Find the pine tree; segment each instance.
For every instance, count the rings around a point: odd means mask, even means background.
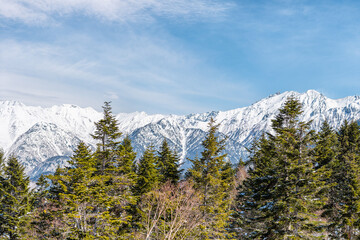
[[[50,185],[47,179],[44,175],[41,175],[38,179],[36,183],[36,188],[35,195],[36,201],[38,201],[44,198],[47,198],[49,190]],[[37,205],[36,203],[35,206]]]
[[[45,176],[50,180],[49,195],[49,196],[54,203],[56,202],[56,204],[61,204],[60,201],[60,194],[63,193],[64,193],[64,187],[65,187],[60,180],[64,177],[63,176],[65,173],[66,172],[64,168],[62,168],[58,165],[54,173],[51,175]]]
[[[94,158],[91,153],[90,149],[82,141],[75,151],[69,162],[70,166],[67,168],[66,173],[61,180],[64,187],[64,192],[60,194],[62,202],[66,205],[66,213],[69,225],[74,227],[69,228],[71,232],[70,236],[78,239],[82,239],[91,236],[94,231],[94,226],[89,223],[91,218],[97,217],[94,213],[97,204],[94,200],[98,198],[98,193],[93,185],[94,179],[94,173],[96,170],[96,163]]]
[[[359,238],[360,222],[360,147],[360,132],[358,124],[356,122],[348,123],[346,120],[341,127],[338,134],[339,145],[339,153],[332,165],[332,172],[331,179],[334,184],[330,190],[330,194],[328,203],[325,207],[324,216],[326,216],[330,222],[329,227],[330,236],[334,239],[344,238],[347,239],[355,239]]]
[[[119,158],[118,163],[120,168],[120,174],[124,174],[128,175],[130,179],[134,180],[136,177],[136,151],[135,153],[131,144],[131,139],[127,135],[123,140],[120,147]]]
[[[252,158],[253,164],[253,169],[249,171],[249,178],[242,184],[238,197],[240,211],[244,211],[244,213],[239,212],[238,223],[243,235],[251,234],[253,238],[265,239],[315,239],[324,237],[318,232],[323,223],[320,219],[317,212],[322,206],[326,200],[323,191],[325,184],[322,174],[315,170],[314,158],[312,150],[315,136],[314,131],[310,131],[310,122],[300,122],[298,118],[302,111],[300,102],[293,97],[289,97],[271,124],[276,135],[268,134],[267,138],[262,138]]]
[[[111,107],[109,102],[105,102],[103,109],[105,117],[96,123],[96,132],[92,135],[94,139],[99,140],[97,151],[95,153],[95,157],[97,161],[97,170],[95,174],[96,191],[98,194],[96,199],[100,204],[95,210],[102,220],[104,228],[96,227],[96,231],[107,231],[110,236],[119,234],[121,226],[125,225],[130,221],[131,217],[127,212],[131,205],[135,203],[135,198],[132,196],[131,189],[134,182],[134,174],[130,171],[129,166],[135,155],[132,151],[130,142],[126,139],[123,146],[119,139],[121,135],[119,131],[118,122],[112,114]],[[95,225],[100,225],[100,222],[96,222]]]
[[[168,145],[167,141],[164,139],[161,147],[159,152],[158,150],[158,155],[157,166],[160,177],[159,181],[162,183],[167,183],[165,182],[169,181],[174,184],[175,184],[179,181],[181,173],[180,166],[180,160],[176,152],[171,150]]]
[[[132,188],[133,195],[136,196],[136,203],[133,204],[129,210],[130,214],[132,215],[131,230],[134,231],[139,231],[139,229],[143,229],[145,227],[141,223],[146,213],[143,213],[144,209],[140,208],[141,202],[143,197],[148,194],[158,186],[159,182],[159,174],[156,168],[156,162],[157,160],[153,146],[148,146],[145,150],[141,158],[138,163],[136,170],[136,179],[135,184]]]
[[[229,194],[231,191],[231,184],[228,176],[229,172],[226,166],[226,154],[222,153],[225,148],[225,143],[226,139],[219,139],[218,134],[218,125],[216,125],[214,119],[211,118],[209,125],[209,130],[205,139],[202,143],[204,149],[201,154],[201,158],[195,158],[192,162],[192,166],[189,170],[189,173],[196,189],[200,192],[202,201],[202,210],[204,218],[204,222],[202,226],[200,239],[204,239],[219,238],[224,239],[229,237],[227,230],[228,221],[231,213],[230,206],[231,204]]]
[[[156,168],[156,158],[155,151],[153,147],[154,146],[149,146],[145,151],[142,157],[139,161],[137,168],[137,178],[136,183],[134,189],[134,195],[137,196],[141,196],[148,192],[150,192],[153,188],[157,186],[159,181],[159,174]]]
[[[54,186],[52,192],[55,196],[52,201],[61,205],[62,221],[68,224],[61,230],[67,233],[63,238],[76,239],[113,239],[117,237],[127,237],[129,233],[123,232],[118,232],[121,226],[128,223],[131,217],[126,213],[130,205],[134,203],[128,184],[128,178],[124,175],[115,175],[119,172],[109,166],[105,170],[103,175],[96,169],[97,163],[96,159],[88,147],[82,141],[75,151],[74,155],[69,162],[69,167],[58,170],[58,174],[50,177]]]
[[[5,167],[5,160],[4,153],[2,149],[0,149],[0,204],[1,203],[3,202],[5,195],[2,195],[1,193],[5,191],[5,177],[4,173]],[[0,237],[5,231],[5,230],[2,223],[6,221],[1,214],[1,209],[0,211]]]
[[[5,155],[3,150],[1,148],[0,151],[0,179],[3,177],[5,164]]]
[[[327,199],[327,201],[322,210],[321,216],[327,218],[330,214],[331,216],[336,204],[333,200],[332,197],[334,193],[334,186],[336,185],[334,180],[331,176],[333,175],[333,169],[336,164],[336,160],[339,148],[338,143],[337,136],[334,130],[332,129],[327,121],[324,121],[319,132],[317,133],[314,150],[314,166],[316,170],[319,174],[324,182],[325,182],[325,186],[323,186],[323,192]],[[322,226],[327,230],[327,236],[332,230],[332,224],[328,222],[328,223]]]
[[[276,157],[275,144],[271,141],[263,134],[261,138],[253,143],[252,147],[250,150],[250,158],[246,165],[248,168],[247,176],[244,180],[237,188],[238,193],[237,194],[234,206],[234,213],[231,220],[231,230],[236,233],[237,238],[242,239],[262,239],[267,237],[267,226],[272,214],[271,209],[273,202],[272,190],[277,183],[276,174],[277,170],[275,166]]]
[[[6,237],[11,240],[20,239],[23,232],[23,226],[27,223],[26,215],[30,209],[30,203],[29,178],[25,175],[24,168],[17,159],[12,155],[8,160],[6,165],[4,169],[4,178],[1,184],[0,193],[1,198],[0,221],[0,236]]]
[[[316,231],[323,223],[315,213],[323,204],[325,200],[322,190],[326,185],[318,171],[314,171],[315,167],[312,152],[312,148],[315,136],[314,131],[310,130],[310,122],[300,122],[298,118],[302,112],[301,105],[298,100],[293,97],[289,97],[284,106],[280,110],[275,120],[273,120],[273,125],[276,135],[272,138],[275,142],[277,154],[276,153],[277,162],[276,167],[279,169],[276,174],[277,180],[276,186],[274,190],[274,207],[272,212],[274,214],[271,234],[279,237],[299,239],[313,238]]]
[[[330,126],[328,122],[329,121],[324,121],[318,134],[317,133],[316,143],[314,148],[315,166],[318,169],[322,168],[322,167],[327,165],[329,169],[331,163],[336,158],[338,150],[338,144],[337,137],[335,132]]]
[[[103,118],[94,124],[96,128],[95,133],[91,135],[94,139],[99,141],[98,146],[96,153],[98,161],[98,165],[97,167],[101,174],[105,174],[105,169],[109,167],[112,163],[116,157],[116,152],[119,148],[120,143],[119,139],[121,135],[120,131],[119,133],[118,123],[114,116],[112,115],[112,111],[111,107],[110,102],[105,102],[103,108]]]

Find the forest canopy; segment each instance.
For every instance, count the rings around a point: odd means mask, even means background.
[[[98,143],[95,151],[81,141],[66,167],[58,167],[54,174],[39,177],[35,188],[29,189],[30,182],[16,156],[4,157],[4,153],[0,152],[0,239],[212,239],[358,239],[360,234],[360,129],[357,122],[344,122],[339,129],[332,129],[325,120],[319,133],[310,129],[310,122],[300,122],[299,117],[302,113],[302,106],[295,97],[289,97],[272,122],[272,132],[265,133],[253,143],[248,161],[244,162],[240,159],[236,164],[229,162],[225,153],[227,139],[220,137],[218,124],[211,117],[206,136],[202,143],[203,150],[198,157],[191,159],[191,168],[182,171],[179,154],[170,148],[167,140],[163,139],[161,146],[148,146],[144,153],[137,158],[128,136],[122,136],[109,102],[105,102],[103,109],[103,118],[94,124],[96,129],[91,136]]]

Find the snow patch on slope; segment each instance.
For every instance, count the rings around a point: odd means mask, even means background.
[[[220,137],[228,136],[226,153],[232,162],[236,162],[241,158],[247,158],[247,149],[264,131],[271,131],[271,121],[289,96],[293,96],[299,99],[303,106],[302,121],[312,121],[312,129],[319,130],[322,122],[327,119],[332,127],[338,128],[344,120],[360,120],[360,96],[352,96],[340,99],[331,99],[316,91],[310,90],[304,93],[300,93],[292,91],[272,95],[255,103],[250,106],[227,111],[214,111],[206,113],[189,114],[185,116],[171,115],[149,115],[143,112],[121,113],[116,115],[119,125],[120,131],[131,137],[134,148],[140,157],[145,148],[151,145],[159,147],[164,138],[168,141],[171,148],[175,149],[181,157],[184,169],[190,165],[186,158],[193,158],[199,155],[202,149],[201,143],[205,136],[210,118],[213,117],[220,126]],[[91,139],[90,135],[94,130],[94,123],[102,118],[102,113],[98,112],[91,108],[82,108],[72,105],[63,105],[46,108],[27,106],[21,103],[13,101],[0,101],[0,146],[4,148],[7,154],[13,153],[18,156],[26,166],[29,174],[38,175],[41,171],[45,172],[54,168],[57,156],[64,156],[57,159],[60,165],[65,163],[65,158],[71,155],[78,142],[83,141],[95,148],[96,143]],[[48,160],[50,164],[45,164]]]

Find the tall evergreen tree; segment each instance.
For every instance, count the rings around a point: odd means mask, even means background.
[[[360,236],[359,232],[360,228],[360,147],[360,132],[358,124],[356,122],[348,123],[346,120],[339,130],[338,137],[340,147],[338,156],[332,165],[332,171],[331,180],[334,183],[330,190],[330,196],[323,215],[327,217],[330,223],[329,228],[330,236],[334,239],[358,239]]]
[[[114,239],[118,237],[124,238],[128,236],[128,233],[118,231],[121,225],[128,223],[131,217],[128,215],[127,210],[134,200],[131,194],[127,176],[123,175],[117,175],[118,171],[116,171],[108,165],[103,174],[96,169],[97,165],[96,159],[87,146],[81,142],[76,150],[74,155],[69,162],[70,166],[65,169],[58,170],[58,174],[50,177],[54,186],[56,186],[52,192],[59,196],[53,199],[61,205],[63,220],[67,225],[63,230],[66,234],[64,237],[71,239]]]
[[[104,114],[103,119],[95,123],[96,129],[95,133],[92,135],[94,139],[99,140],[97,151],[95,153],[95,157],[97,161],[97,170],[95,174],[96,176],[97,192],[102,194],[98,199],[102,204],[96,209],[102,217],[102,219],[107,218],[106,221],[110,223],[109,228],[111,230],[114,226],[118,226],[117,232],[120,234],[119,226],[127,223],[131,217],[127,213],[127,209],[133,204],[135,200],[131,192],[131,188],[134,183],[134,174],[130,172],[129,166],[133,160],[134,154],[131,148],[131,143],[125,139],[122,144],[119,138],[121,137],[121,132],[119,131],[118,122],[112,114],[111,107],[109,102],[105,102],[103,109]]]
[[[4,186],[5,182],[4,169],[5,171],[5,160],[4,153],[2,149],[0,149],[0,199],[0,203],[2,203],[5,196],[1,194],[5,190]],[[0,235],[1,237],[5,230],[2,224],[0,224]],[[5,222],[5,220],[1,214],[0,216],[0,223]],[[1,210],[0,212],[1,213]]]
[[[50,181],[49,194],[49,196],[54,203],[57,202],[56,204],[62,204],[58,201],[60,201],[60,194],[63,193],[64,193],[64,186],[63,186],[61,181],[60,181],[65,173],[65,169],[60,167],[59,165],[58,165],[54,173],[50,175],[46,176]]]
[[[332,129],[327,121],[324,121],[319,132],[317,134],[314,150],[314,165],[316,170],[322,177],[322,179],[326,184],[323,189],[324,194],[327,196],[327,200],[322,210],[321,216],[326,218],[331,215],[333,211],[336,204],[333,200],[332,196],[335,194],[334,189],[335,184],[335,179],[331,177],[333,174],[333,169],[336,164],[336,160],[338,153],[338,149],[339,147],[336,132]],[[327,235],[329,235],[329,229],[331,233],[334,225],[328,222],[327,224],[323,226],[327,231]]]
[[[168,145],[167,141],[164,139],[161,147],[159,152],[158,150],[158,157],[157,166],[159,173],[160,177],[159,181],[162,183],[167,183],[165,182],[169,181],[174,184],[175,184],[179,181],[181,173],[180,164],[180,160],[176,152],[171,150]]]
[[[132,230],[137,230],[145,228],[141,223],[144,216],[143,209],[139,208],[141,204],[142,198],[144,195],[148,194],[153,190],[159,185],[159,174],[156,165],[157,158],[153,146],[147,147],[138,163],[136,171],[136,180],[135,184],[132,189],[133,195],[136,196],[137,200],[136,204],[132,205],[130,212],[132,215],[132,222],[131,226]]]
[[[336,158],[338,151],[338,144],[337,137],[335,132],[330,126],[328,122],[329,121],[324,121],[319,132],[317,135],[315,146],[314,148],[315,166],[317,169],[322,168],[322,167],[327,165],[327,168],[330,168],[330,165],[335,158]]]
[[[301,105],[297,99],[290,97],[286,102],[273,122],[273,128],[276,134],[272,139],[275,142],[277,163],[276,166],[278,170],[276,174],[277,180],[276,186],[274,189],[274,200],[272,227],[270,234],[278,237],[285,238],[302,239],[313,238],[316,231],[323,223],[316,214],[316,210],[320,208],[324,202],[324,195],[321,194],[325,184],[321,176],[315,169],[312,152],[312,147],[314,143],[314,131],[310,130],[310,122],[303,122],[299,121],[299,117],[302,112]]]
[[[121,143],[118,162],[120,168],[120,174],[124,174],[128,175],[133,181],[136,177],[136,151],[135,153],[131,144],[131,139],[127,136],[126,136]]]
[[[226,154],[222,153],[225,148],[225,143],[226,139],[220,139],[218,136],[218,127],[220,126],[215,124],[215,120],[211,117],[209,124],[209,130],[205,139],[202,143],[204,149],[201,154],[201,158],[192,159],[193,166],[189,169],[189,173],[196,189],[200,191],[202,202],[202,210],[205,221],[201,230],[201,239],[208,239],[217,238],[224,239],[229,237],[227,230],[228,221],[231,213],[230,207],[231,203],[228,196],[231,189],[231,184],[228,180],[228,169],[226,166]]]
[[[70,166],[66,169],[66,174],[62,177],[61,181],[64,187],[64,193],[60,193],[62,201],[66,206],[66,213],[69,225],[73,227],[69,228],[71,232],[70,236],[77,239],[81,239],[95,235],[94,226],[93,224],[89,224],[91,218],[95,219],[99,218],[94,213],[98,203],[95,201],[99,194],[93,183],[95,182],[94,173],[96,170],[96,162],[89,149],[82,141],[80,143],[69,161]]]
[[[244,210],[244,213],[239,215],[244,219],[239,222],[251,231],[247,234],[255,234],[254,238],[265,239],[307,239],[322,238],[321,234],[316,233],[319,228],[323,223],[318,216],[317,212],[325,201],[325,197],[322,191],[325,185],[322,175],[315,171],[315,166],[313,156],[314,132],[310,130],[310,122],[299,122],[299,117],[302,112],[301,105],[298,100],[293,97],[289,97],[284,105],[279,111],[279,113],[273,121],[272,125],[275,135],[268,134],[268,139],[263,139],[259,149],[255,150],[254,170],[249,171],[249,180],[245,180],[237,199],[243,203],[239,208]],[[250,216],[253,211],[255,213],[254,217]],[[257,186],[251,186],[255,184],[259,181]],[[252,224],[255,229],[252,229]]]
[[[276,171],[278,171],[275,166],[276,162],[275,142],[271,141],[263,134],[261,138],[253,143],[253,145],[250,151],[250,156],[249,161],[245,164],[248,168],[248,176],[244,180],[237,188],[238,194],[237,194],[234,206],[234,213],[231,220],[231,228],[239,239],[262,239],[267,237],[267,227],[268,221],[271,221],[271,209],[273,202],[273,189],[277,182],[276,175]]]
[[[5,156],[4,152],[0,147],[0,179],[3,177],[5,164]]]
[[[24,169],[25,169],[17,159],[12,155],[8,160],[6,165],[4,169],[4,178],[1,184],[0,192],[1,199],[0,206],[1,204],[0,213],[0,236],[6,237],[11,240],[20,239],[23,232],[23,227],[27,223],[26,215],[30,209],[30,202],[29,179],[25,174]]]
[[[154,146],[149,146],[145,151],[142,157],[139,161],[137,168],[137,178],[136,183],[134,189],[134,194],[139,197],[150,191],[155,187],[158,185],[159,179],[159,174],[156,168],[156,158],[155,151],[153,147]]]
[[[120,143],[119,139],[121,135],[120,131],[119,133],[118,123],[112,113],[112,109],[110,103],[111,102],[105,102],[103,108],[103,118],[94,124],[96,128],[95,133],[91,135],[94,139],[99,141],[98,145],[97,143],[98,148],[96,152],[98,163],[97,169],[102,173],[100,174],[104,174],[105,170],[110,166],[116,157],[116,152],[119,148]]]

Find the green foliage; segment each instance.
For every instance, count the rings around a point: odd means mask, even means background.
[[[231,212],[231,201],[229,195],[233,181],[230,180],[234,177],[229,168],[225,159],[227,154],[221,154],[225,148],[225,143],[226,139],[219,139],[218,134],[218,125],[216,125],[214,119],[211,118],[209,125],[209,130],[205,139],[202,143],[204,149],[201,154],[201,158],[192,159],[193,166],[189,170],[189,175],[190,175],[195,187],[200,193],[202,204],[201,209],[205,218],[204,223],[201,227],[201,232],[200,239],[206,239],[219,238],[224,239],[229,237],[227,230],[228,222]]]
[[[96,162],[89,149],[83,142],[81,142],[75,152],[73,156],[69,162],[70,166],[66,170],[66,172],[60,180],[60,183],[63,187],[64,192],[60,194],[61,200],[66,206],[66,217],[67,221],[70,226],[71,236],[74,238],[81,239],[90,236],[94,233],[94,227],[91,223],[91,218],[95,217],[94,210],[97,206],[96,200],[98,196],[98,193],[94,183],[95,182],[94,175]]]
[[[64,239],[64,235],[63,235],[65,228],[62,217],[62,211],[60,211],[58,201],[53,202],[55,198],[51,198],[51,195],[49,190],[50,184],[48,180],[45,176],[41,175],[36,184],[36,187],[34,191],[34,196],[32,205],[33,209],[29,214],[29,221],[26,227],[26,233],[24,236],[25,239]]]
[[[136,153],[134,152],[132,147],[130,138],[127,135],[123,140],[121,144],[118,156],[118,164],[120,169],[119,173],[128,175],[130,179],[134,180],[136,177]]]
[[[315,136],[314,132],[310,130],[310,123],[299,122],[298,117],[302,113],[300,104],[295,98],[290,97],[279,111],[272,125],[275,135],[268,134],[268,137],[263,136],[255,146],[251,158],[252,168],[249,172],[249,176],[240,187],[237,199],[237,218],[233,226],[239,227],[238,233],[242,238],[297,239],[307,239],[322,238],[321,234],[316,232],[321,231],[323,223],[316,212],[320,209],[326,200],[323,189],[325,188],[324,173],[315,170],[314,158],[312,148],[314,144]]]
[[[33,236],[44,236],[55,239],[110,239],[130,237],[130,232],[122,230],[122,226],[127,225],[130,221],[132,216],[128,214],[129,207],[135,204],[135,199],[132,195],[131,190],[135,180],[134,166],[135,154],[132,149],[130,140],[126,138],[121,142],[117,139],[122,135],[119,131],[117,122],[112,115],[109,103],[105,103],[104,110],[104,118],[95,124],[96,128],[94,139],[99,140],[97,151],[94,153],[81,141],[68,163],[68,168],[58,168],[54,174],[49,176],[50,184],[49,189],[43,178],[39,178],[39,185],[36,195],[45,196],[46,202],[39,201],[35,210],[32,215],[38,219],[32,222],[32,230],[27,234]],[[54,227],[58,227],[59,232]]]
[[[96,130],[92,137],[99,142],[95,153],[81,141],[65,168],[58,167],[54,174],[40,177],[33,191],[29,191],[29,180],[17,158],[11,157],[5,162],[4,153],[0,150],[0,239],[190,239],[360,239],[360,126],[355,122],[345,122],[336,134],[326,121],[317,134],[310,129],[310,122],[301,122],[298,117],[303,113],[298,99],[289,97],[272,123],[272,133],[263,134],[251,147],[249,161],[245,163],[241,161],[235,169],[223,153],[226,139],[220,139],[214,119],[210,120],[208,133],[202,143],[203,149],[201,156],[191,160],[192,165],[182,180],[178,154],[170,149],[165,139],[156,153],[153,146],[148,147],[138,162],[128,136],[121,141],[118,124],[111,111],[110,103],[104,103],[104,118],[95,123]]]
[[[5,159],[4,152],[1,148],[0,151],[0,178],[1,178],[5,177],[2,175],[4,175]]]
[[[134,201],[130,190],[131,182],[127,176],[116,171],[116,166],[107,165],[102,175],[97,169],[96,159],[89,149],[84,143],[80,143],[69,163],[69,167],[60,171],[55,175],[50,177],[56,190],[51,192],[59,197],[52,198],[61,206],[60,211],[63,217],[62,221],[66,224],[63,228],[67,230],[66,237],[70,239],[112,239],[119,235],[125,237],[129,233],[119,233],[120,226],[128,223],[131,217],[127,214],[127,210]]]
[[[358,124],[355,122],[350,123],[346,122],[341,127],[338,134],[339,148],[339,152],[336,159],[331,165],[332,170],[331,181],[333,184],[330,190],[329,200],[326,206],[325,206],[323,215],[329,219],[329,232],[331,237],[335,239],[336,238],[355,239],[359,238],[360,220],[360,144],[360,132]]]
[[[134,192],[135,196],[141,196],[146,193],[151,191],[152,189],[158,185],[159,181],[159,174],[156,168],[156,164],[157,158],[153,146],[149,146],[145,151],[142,157],[139,162],[137,169],[137,178],[136,183],[134,188]]]
[[[24,168],[14,156],[11,156],[8,160],[6,166],[3,167],[3,177],[0,183],[0,236],[5,237],[11,240],[20,239],[23,232],[23,227],[28,220],[26,215],[30,210],[30,200],[29,183],[29,179],[24,172]]]
[[[321,168],[325,165],[328,169],[331,166],[337,155],[338,151],[338,142],[336,134],[327,121],[325,121],[322,125],[320,131],[317,135],[316,142],[314,149],[315,164],[317,169]]]
[[[118,127],[118,122],[112,114],[111,105],[110,107],[110,102],[105,102],[103,108],[103,118],[94,124],[96,128],[95,133],[91,135],[94,139],[99,141],[98,145],[97,143],[98,148],[96,152],[97,166],[98,170],[102,174],[104,174],[105,169],[111,167],[111,165],[114,161],[116,157],[116,150],[118,150],[120,143],[118,140],[120,138],[121,134]]]
[[[179,181],[182,170],[180,170],[180,160],[176,152],[175,151],[171,151],[166,140],[164,138],[162,145],[160,149],[160,151],[158,151],[157,168],[160,175],[159,180],[161,183],[165,183],[169,181],[174,184],[175,184]]]
[[[248,176],[237,188],[238,192],[234,206],[234,213],[232,217],[232,229],[240,239],[259,239],[266,235],[267,223],[266,219],[270,218],[272,213],[270,211],[273,204],[273,199],[272,190],[277,183],[276,174],[277,169],[274,166],[276,158],[275,144],[263,135],[258,141],[253,143],[250,154],[250,159],[247,165],[249,169],[248,172]]]

